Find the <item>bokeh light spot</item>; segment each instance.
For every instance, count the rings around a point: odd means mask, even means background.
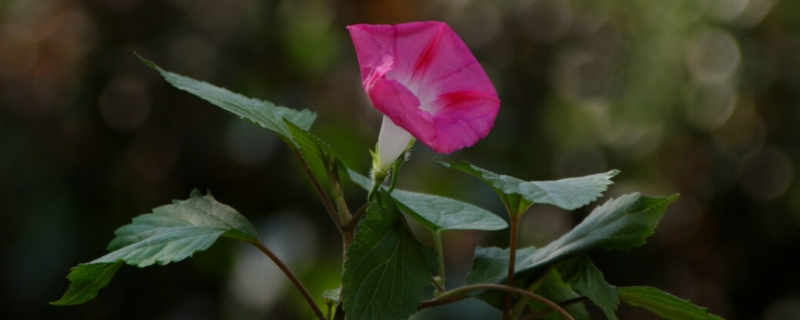
[[[737,41],[733,37],[730,33],[724,30],[715,28],[706,28],[690,39],[687,45],[686,58],[686,63],[691,73],[696,79],[706,82],[717,82],[726,80],[730,78],[738,68],[741,61],[740,53]]]
[[[759,201],[767,201],[775,199],[784,194],[793,181],[793,164],[791,159],[786,152],[776,146],[765,147],[759,154],[745,161],[741,165],[739,183],[740,187],[744,193],[753,199]]]
[[[150,113],[151,107],[151,97],[143,81],[137,78],[127,77],[122,76],[112,80],[103,90],[99,99],[99,106],[100,112],[105,123],[114,130],[121,132],[132,132],[138,130],[147,119]]]
[[[737,95],[731,83],[692,83],[687,91],[686,96],[685,114],[690,123],[699,128],[706,129],[714,129],[719,127],[727,121],[733,112],[736,104]]]

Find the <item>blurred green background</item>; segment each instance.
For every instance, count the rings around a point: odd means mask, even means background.
[[[309,318],[304,302],[272,264],[252,249],[224,240],[192,259],[162,267],[140,269],[124,266],[94,301],[75,307],[50,306],[66,289],[68,268],[103,255],[115,229],[154,207],[187,197],[192,189],[211,190],[217,199],[238,209],[259,227],[262,240],[306,280],[313,296],[338,285],[342,244],[326,212],[286,148],[272,134],[171,86],[135,57],[134,51],[170,70],[285,106],[312,109],[320,115],[312,131],[335,147],[347,165],[366,174],[381,118],[362,92],[356,57],[345,28],[349,24],[438,20],[447,22],[463,38],[493,80],[502,102],[494,130],[474,147],[444,157],[419,144],[401,177],[400,187],[464,199],[505,216],[502,205],[491,190],[472,177],[440,168],[433,159],[466,160],[487,169],[529,180],[546,180],[621,169],[609,196],[639,191],[655,197],[681,193],[646,246],[627,252],[597,252],[591,256],[613,285],[653,285],[692,301],[727,319],[800,319],[800,184],[797,180],[800,155],[800,2],[793,0],[681,0],[659,1],[613,0],[284,1],[234,0],[1,0],[0,5],[0,283],[2,312],[5,319],[278,319]],[[476,245],[507,246],[507,232],[453,232],[445,235],[449,287],[464,281]],[[543,245],[567,231],[595,205],[571,213],[536,205],[523,218],[521,246]],[[427,319],[477,319],[496,315],[481,302],[473,301],[420,314]],[[648,319],[648,314],[621,305],[621,319]],[[365,192],[348,185],[351,206],[359,206]]]

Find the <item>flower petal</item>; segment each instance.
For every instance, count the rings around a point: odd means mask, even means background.
[[[390,118],[397,125],[405,129],[423,143],[440,153],[448,153],[472,145],[487,135],[493,124],[499,108],[499,102],[495,89],[478,62],[458,36],[446,24],[439,22],[416,22],[396,25],[356,25],[348,27],[355,46],[361,68],[362,83],[374,107]]]

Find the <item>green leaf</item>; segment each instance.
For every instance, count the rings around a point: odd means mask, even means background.
[[[573,210],[583,206],[599,198],[609,185],[613,183],[610,179],[618,174],[619,170],[614,170],[604,173],[575,178],[570,178],[553,181],[524,181],[513,177],[497,174],[480,168],[462,160],[461,162],[447,162],[438,161],[441,166],[464,172],[479,178],[494,188],[499,195],[516,195],[522,197],[528,204],[533,203],[551,204],[566,210]],[[519,208],[520,204],[510,203],[505,203],[508,208]],[[512,198],[512,200],[520,200]]]
[[[610,200],[603,205],[597,208],[579,224],[569,232],[546,246],[536,251],[531,258],[523,260],[521,268],[516,269],[516,274],[521,277],[539,273],[545,268],[550,265],[589,251],[598,249],[617,250],[627,250],[645,244],[646,238],[653,234],[655,228],[662,217],[667,205],[677,199],[677,194],[666,198],[652,198],[635,193]]]
[[[290,134],[283,121],[284,118],[302,128],[308,130],[316,118],[316,114],[308,110],[295,110],[283,107],[279,107],[267,101],[252,99],[219,87],[187,77],[163,70],[154,63],[139,56],[144,63],[156,70],[171,84],[177,88],[186,91],[203,99],[242,118],[247,119],[277,134],[285,140],[289,140]]]
[[[80,303],[87,301],[94,297],[99,289],[106,285],[121,262],[140,267],[145,267],[157,263],[161,265],[182,260],[196,252],[207,249],[221,236],[227,237],[252,243],[259,241],[254,227],[244,217],[231,207],[218,202],[210,195],[204,196],[195,189],[188,200],[174,202],[154,209],[152,214],[145,214],[133,219],[133,223],[120,228],[114,233],[118,236],[108,245],[108,250],[113,251],[104,256],[74,268],[69,277],[73,283],[68,291],[60,301],[76,301]]]
[[[596,305],[602,309],[608,319],[617,320],[615,312],[619,303],[619,294],[616,288],[605,281],[602,273],[591,261],[585,254],[579,257],[568,261],[562,264],[558,268],[564,276],[564,281],[570,284],[576,290],[591,300]]]
[[[531,248],[518,250],[515,269],[515,285],[521,283],[520,287],[524,288],[538,278],[549,267],[592,250],[602,249],[626,250],[643,245],[646,238],[653,234],[655,228],[662,217],[667,205],[676,199],[677,195],[666,198],[651,198],[636,193],[611,200],[597,208],[578,225],[566,234],[542,248],[534,250]],[[493,249],[489,250],[477,248],[472,269],[468,277],[468,283],[490,283],[505,284],[507,275],[507,258],[501,257],[509,252],[505,250]],[[477,297],[491,304],[499,299],[491,296],[498,293],[485,292]]]
[[[208,249],[221,235],[248,242],[257,242],[258,238],[255,229],[246,218],[230,207],[217,201],[210,195],[203,196],[195,189],[188,200],[174,202],[154,209],[152,214],[145,214],[133,219],[133,223],[120,228],[114,233],[118,236],[109,244],[108,249],[112,252],[89,263],[104,263],[124,260],[127,264],[144,267],[157,263],[161,265],[182,260],[191,256],[194,252]]]
[[[343,306],[348,318],[357,319],[406,319],[415,312],[425,293],[425,288],[430,285],[431,276],[437,269],[436,251],[419,243],[399,219],[402,217],[391,199],[382,191],[377,194],[377,201],[373,202],[368,209],[366,219],[361,222],[353,244],[348,248],[342,280],[343,286],[342,292]]]
[[[506,229],[508,225],[505,220],[484,209],[467,203],[444,197],[406,191],[395,189],[391,195],[399,207],[422,225],[435,232],[450,230],[484,230],[488,231]],[[366,190],[370,189],[372,185],[371,180],[351,170],[349,174],[351,180]]]
[[[685,320],[717,319],[721,320],[722,318],[709,313],[707,309],[697,306],[686,300],[681,299],[670,294],[653,287],[637,286],[625,287],[618,288],[621,300],[630,305],[643,308],[653,313],[666,319]]]
[[[540,286],[535,292],[540,295],[558,304],[562,303],[569,300],[582,297],[581,295],[575,292],[571,286],[563,281],[561,274],[555,269],[551,269],[544,278]],[[582,303],[575,303],[563,308],[577,320],[590,320],[589,314]],[[545,304],[533,299],[528,301],[528,305],[531,310],[537,311],[548,307]],[[544,316],[544,320],[560,320],[565,319],[557,312],[550,312]]]
[[[337,287],[339,288],[325,290],[322,294],[322,303],[330,307],[331,307],[339,303],[341,288],[342,287]]]
[[[107,285],[116,272],[123,263],[121,260],[113,263],[81,264],[72,268],[67,278],[72,282],[67,291],[60,300],[50,303],[54,305],[75,305],[83,303],[93,299],[97,295],[99,290]]]

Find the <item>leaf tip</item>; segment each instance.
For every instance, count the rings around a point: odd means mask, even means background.
[[[156,64],[149,60],[144,58],[136,52],[134,51],[133,53],[145,64],[151,68],[155,70],[160,71],[159,69],[160,69]]]

